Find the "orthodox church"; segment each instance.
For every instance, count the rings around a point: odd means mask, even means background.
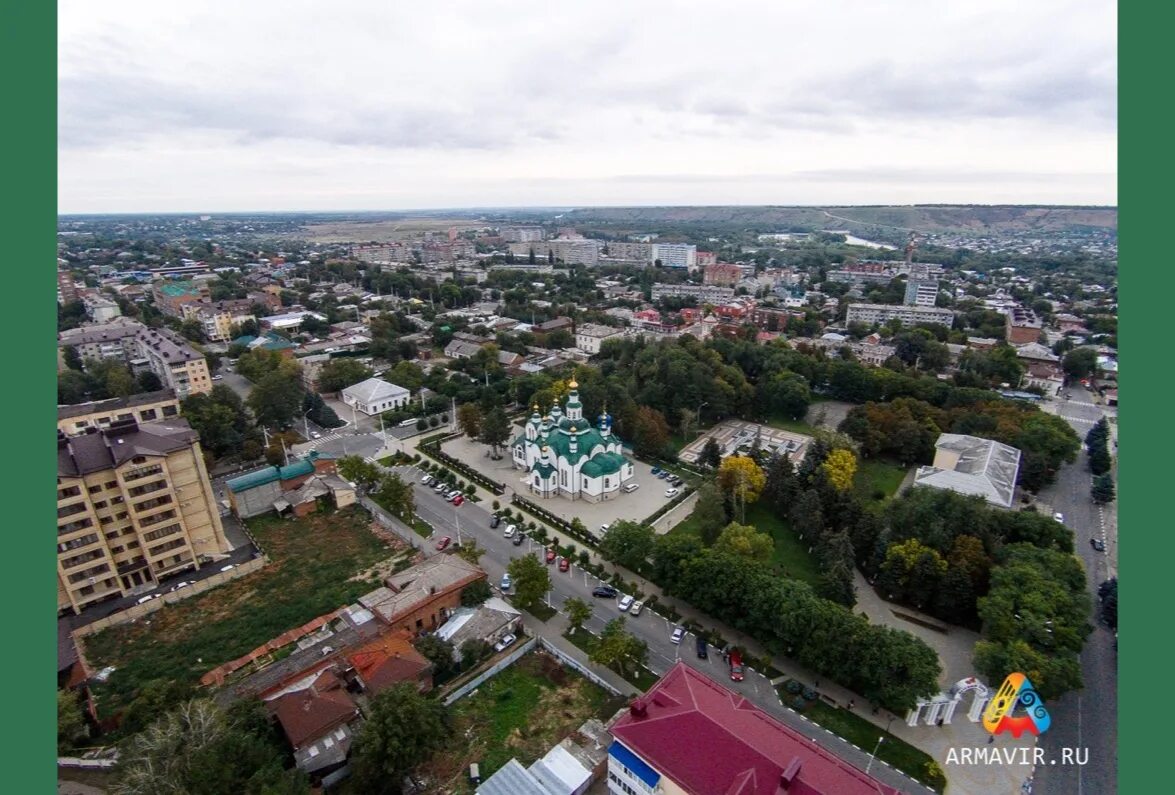
[[[615,498],[634,474],[632,462],[623,456],[623,442],[611,432],[612,418],[606,413],[600,415],[596,429],[584,419],[575,380],[569,383],[570,391],[563,410],[556,404],[547,416],[540,418],[537,404],[522,433],[511,444],[514,467],[525,471],[528,488],[532,493],[545,497],[558,495],[567,499],[583,499],[596,502]]]

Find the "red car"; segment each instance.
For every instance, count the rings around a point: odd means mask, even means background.
[[[452,503],[455,506],[459,506],[463,503],[465,498],[461,495],[458,495],[453,498]]]
[[[739,650],[731,650],[729,661],[730,667],[730,678],[734,681],[744,681],[744,667]]]
[[[557,556],[555,550],[549,548],[546,552],[546,563],[550,564],[554,562]]]
[[[436,550],[445,550],[450,544],[452,540],[451,537],[446,536],[441,538],[436,545]]]
[[[570,567],[570,563],[568,559],[564,557],[560,557],[558,565],[559,572],[568,572]]]

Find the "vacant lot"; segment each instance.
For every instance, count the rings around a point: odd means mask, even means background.
[[[309,242],[352,242],[357,243],[386,242],[413,238],[424,232],[445,232],[454,227],[459,231],[484,228],[486,224],[464,220],[436,218],[405,218],[396,220],[360,221],[347,221],[313,224],[303,227],[303,232]]]
[[[367,514],[357,507],[292,521],[264,515],[246,523],[272,562],[262,570],[156,612],[147,619],[108,629],[85,640],[86,653],[95,670],[114,665],[116,672],[96,689],[101,714],[108,718],[127,706],[146,682],[162,679],[188,685],[195,684],[206,671],[248,652],[285,631],[345,605],[373,588],[378,582],[374,564],[392,554],[392,549],[369,532]]]
[[[451,709],[454,731],[448,747],[420,769],[418,774],[431,782],[429,792],[471,793],[473,789],[468,782],[468,768],[471,763],[478,762],[483,781],[513,757],[526,767],[543,756],[552,746],[573,733],[585,721],[594,717],[605,721],[625,703],[564,667],[545,654],[531,653],[481,686],[475,693],[456,702]]]

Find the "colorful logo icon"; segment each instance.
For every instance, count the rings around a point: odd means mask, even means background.
[[[1029,679],[1023,673],[1015,672],[1009,674],[983,713],[983,724],[985,729],[995,736],[1009,730],[1017,739],[1026,729],[1036,736],[1044,732],[1051,726],[1051,719],[1048,712]],[[1022,710],[1024,714],[1015,714],[1018,708]]]

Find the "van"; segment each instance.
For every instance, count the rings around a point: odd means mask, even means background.
[[[406,427],[415,425],[417,423],[417,419],[413,418],[414,419],[409,419],[398,423],[397,427]]]
[[[631,493],[635,491],[639,488],[639,484],[635,483],[624,485],[623,490],[626,493]]]

